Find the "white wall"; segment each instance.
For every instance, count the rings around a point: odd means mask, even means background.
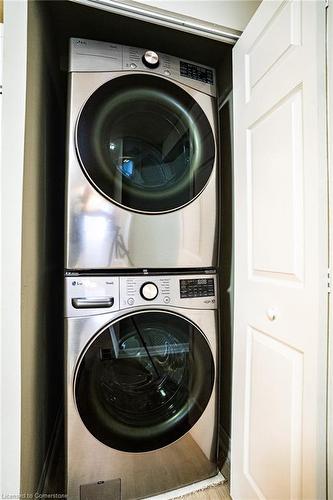
[[[2,88],[3,80],[2,76],[3,60],[3,23],[0,24],[0,84],[1,88],[0,101],[0,153],[2,149],[1,143],[2,135],[1,131],[2,129]],[[0,468],[0,495],[2,491],[2,472]],[[2,433],[0,428],[0,450],[2,450],[2,438],[1,440]],[[2,415],[2,397],[0,397],[0,415]],[[0,369],[2,365],[1,362],[1,336],[0,339]],[[0,233],[2,228],[2,222],[0,219]],[[2,289],[0,289],[0,297],[2,297]],[[1,170],[1,156],[0,158],[0,172]],[[0,247],[0,256],[1,254],[1,245]],[[2,333],[2,328],[1,331]]]
[[[261,0],[181,0],[134,0],[137,2],[184,15],[237,30],[243,31],[245,27],[261,2]]]
[[[328,493],[328,500],[333,500],[333,324],[332,320],[333,316],[333,295],[332,290],[329,296],[329,339],[328,380],[328,443]],[[330,194],[332,197],[333,187],[333,124],[333,46],[332,42],[333,38],[333,9],[331,5],[327,11],[328,15],[328,23],[327,46],[328,52],[327,56],[328,62],[328,137],[330,138],[328,151],[329,157],[329,174]],[[333,258],[333,204],[331,200],[330,207],[330,250],[331,282],[331,289],[333,285],[333,267],[332,269]]]
[[[3,131],[1,158],[1,193],[2,209],[1,232],[2,247],[1,264],[1,287],[3,292],[1,299],[1,405],[2,409],[1,422],[1,492],[4,499],[6,494],[16,495],[20,492],[21,384],[21,320],[20,316],[21,302],[21,244],[22,222],[22,196],[24,145],[26,71],[27,29],[27,1],[11,0],[5,2],[4,49],[3,72]]]

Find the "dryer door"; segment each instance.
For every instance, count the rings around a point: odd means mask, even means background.
[[[215,144],[212,129],[205,113],[189,93],[167,80],[156,76],[131,74],[119,77],[107,82],[95,91],[82,108],[76,127],[76,146],[81,165],[88,179],[105,197],[130,210],[147,213],[158,213],[172,211],[189,203],[199,195],[206,185],[213,169],[215,158]]]
[[[214,363],[210,347],[202,332],[185,318],[165,311],[143,311],[123,317],[102,330],[87,347],[77,366],[74,387],[77,408],[83,422],[87,428],[99,441],[114,449],[130,452],[141,452],[154,450],[170,444],[185,434],[197,421],[205,410],[211,395],[214,383]]]

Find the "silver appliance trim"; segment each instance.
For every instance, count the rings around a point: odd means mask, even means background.
[[[115,200],[102,191],[102,190],[92,179],[87,170],[81,157],[78,145],[78,132],[77,130],[79,121],[83,110],[88,100],[94,92],[88,96],[86,100],[81,107],[75,123],[75,136],[74,140],[76,153],[81,167],[87,179],[101,195],[114,204],[127,211],[147,215],[160,215],[175,212],[189,205],[197,199],[203,192],[209,183],[216,166],[218,154],[215,134],[212,128],[212,136],[214,141],[215,151],[215,158],[211,174],[206,183],[200,191],[186,203],[169,210],[152,212],[154,211],[147,211],[131,208]],[[122,72],[115,72],[110,77],[109,81],[118,77],[133,74],[130,72],[120,71]],[[177,85],[188,93],[192,97],[190,85],[186,90],[186,86],[178,83]],[[166,80],[170,80],[170,78],[163,77],[162,75],[154,75],[154,77],[160,78]],[[150,74],[148,73],[140,72],[140,74]]]

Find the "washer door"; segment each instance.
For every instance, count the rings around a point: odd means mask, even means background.
[[[189,203],[198,196],[207,183],[213,169],[215,156],[215,145],[212,130],[205,113],[192,97],[178,86],[164,79],[149,75],[126,75],[112,80],[104,84],[88,99],[81,112],[76,126],[76,140],[77,152],[84,171],[89,180],[104,196],[118,204],[134,211],[156,213],[172,211]]]
[[[79,362],[76,373],[74,389],[77,408],[83,422],[92,435],[106,445],[114,449],[130,452],[142,452],[158,449],[173,442],[185,434],[197,421],[205,410],[212,392],[214,381],[214,363],[210,348],[203,334],[191,323],[180,316],[166,312],[156,311],[134,313],[111,324],[98,334],[88,347]]]

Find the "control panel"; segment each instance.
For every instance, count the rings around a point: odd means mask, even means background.
[[[180,280],[180,296],[182,299],[185,298],[206,297],[215,295],[215,287],[213,278],[201,278],[197,279],[184,279]]]
[[[98,314],[104,314],[136,307],[171,307],[197,309],[217,309],[217,289],[216,282],[217,278],[215,274],[199,275],[145,275],[108,276],[69,276],[65,278],[65,317],[92,316]]]
[[[182,275],[150,276],[136,276],[120,277],[120,309],[138,306],[159,305],[191,308],[198,309],[213,309],[217,308],[216,288],[216,275],[209,275],[205,276],[201,275]]]
[[[213,68],[207,66],[159,52],[154,49],[147,49],[123,45],[107,42],[103,42],[78,38],[70,38],[69,72],[81,72],[136,71],[147,72],[163,76],[172,79],[201,91],[212,96],[216,96],[215,72]]]

